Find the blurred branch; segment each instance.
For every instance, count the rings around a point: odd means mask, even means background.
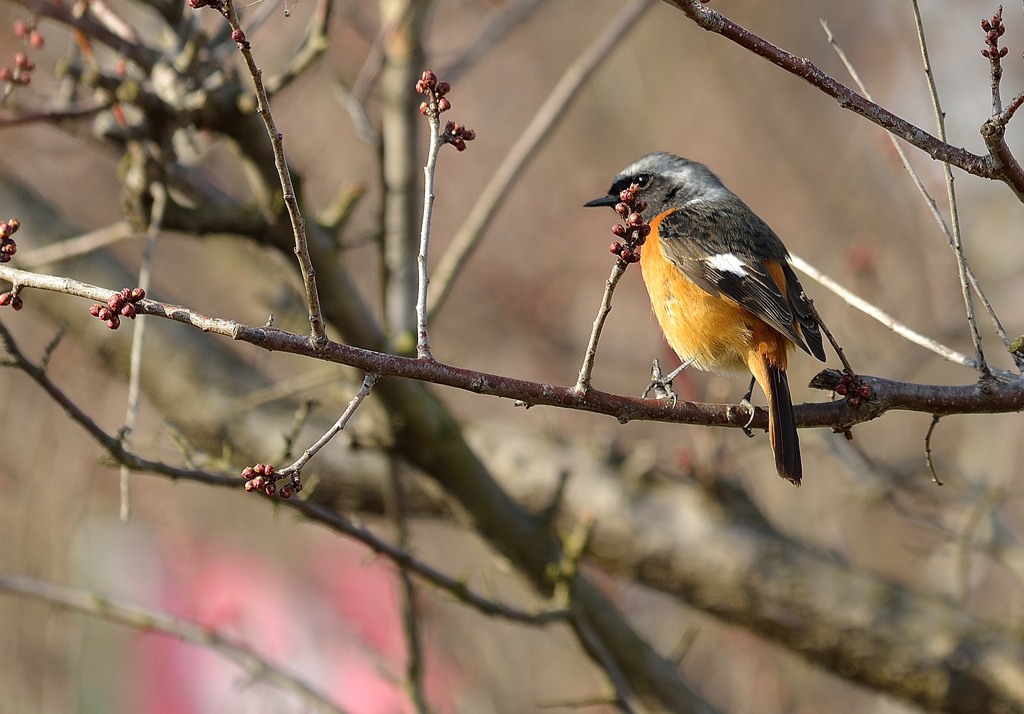
[[[397,573],[401,586],[402,612],[402,627],[406,645],[406,669],[405,688],[410,700],[418,714],[429,714],[431,710],[426,696],[425,677],[425,664],[420,631],[419,605],[416,586],[409,571],[401,567]],[[404,550],[409,550],[409,534],[404,489],[401,476],[396,468],[390,469],[393,518],[396,536],[396,545]]]
[[[56,123],[68,120],[76,120],[90,117],[110,109],[114,104],[114,100],[101,100],[89,106],[60,108],[47,110],[27,111],[10,111],[9,116],[0,116],[0,128],[4,127],[21,126],[34,123]]]
[[[138,630],[162,633],[210,650],[235,663],[253,679],[266,682],[297,697],[314,711],[342,714],[346,711],[332,702],[325,695],[249,648],[223,633],[164,613],[127,604],[84,590],[63,586],[22,575],[0,572],[0,591],[22,595],[48,602],[62,608],[100,618]]]
[[[34,269],[44,265],[58,262],[91,252],[115,243],[140,237],[126,221],[120,221],[84,234],[67,239],[49,245],[25,251],[18,251],[19,265],[25,268]]]
[[[493,52],[498,44],[533,15],[535,11],[545,4],[545,0],[515,0],[503,4],[493,15],[471,44],[440,70],[440,75],[445,77],[449,82],[454,83],[486,55]]]
[[[79,13],[74,11],[71,6],[65,3],[45,0],[8,0],[25,8],[35,15],[50,19],[79,31],[85,36],[106,45],[120,55],[124,56],[149,73],[160,60],[160,52],[142,44],[126,40],[106,27],[88,9],[90,5],[78,6],[85,8],[85,12]]]
[[[929,710],[955,712],[1018,711],[1024,708],[1024,693],[1017,684],[1024,675],[1024,645],[1018,633],[970,614],[950,599],[918,593],[854,567],[840,559],[790,539],[773,528],[744,491],[720,478],[713,493],[691,484],[651,490],[625,508],[619,501],[597,505],[590,550],[591,559],[617,574],[679,598],[731,624],[748,628],[847,678],[916,702]]]
[[[125,448],[130,450],[138,415],[142,394],[141,379],[145,330],[148,320],[141,316],[135,322],[131,344],[126,416],[121,438]],[[156,242],[160,234],[167,202],[167,186],[161,182],[155,181],[148,187],[152,200],[146,240],[136,285],[146,292],[151,291],[152,263]],[[123,523],[128,523],[130,516],[130,469],[122,466],[120,476],[120,518]]]
[[[379,0],[382,26],[381,30],[383,59],[379,85],[381,105],[381,175],[384,192],[381,211],[384,325],[389,341],[396,351],[407,353],[416,350],[417,259],[419,194],[417,188],[420,172],[419,114],[414,110],[418,103],[415,84],[424,68],[423,32],[433,3],[429,0]]]
[[[565,619],[568,614],[566,610],[554,608],[530,612],[510,607],[475,593],[463,581],[446,575],[414,557],[408,552],[378,537],[367,528],[351,521],[332,510],[314,502],[293,499],[275,502],[279,507],[290,508],[304,515],[312,521],[320,523],[357,540],[374,552],[385,556],[399,567],[415,573],[436,587],[483,614],[525,624],[542,625]],[[5,325],[0,321],[0,343],[13,361],[8,365],[18,368],[39,385],[55,403],[62,407],[72,421],[78,424],[117,462],[135,471],[168,477],[174,480],[191,481],[208,485],[239,489],[242,481],[237,477],[218,474],[199,469],[187,469],[144,458],[126,449],[121,440],[108,434],[52,381],[42,367],[32,364],[20,349]]]
[[[280,73],[266,80],[267,93],[272,96],[278,93],[296,79],[318,59],[322,56],[330,45],[327,34],[333,10],[335,4],[334,0],[318,0],[313,15],[301,46],[291,58],[287,67]]]
[[[702,29],[718,34],[804,80],[838,102],[840,107],[858,114],[920,149],[935,159],[948,163],[976,176],[1003,181],[1010,187],[1020,201],[1024,202],[1024,173],[1007,170],[1007,164],[991,154],[987,156],[976,155],[963,148],[950,145],[862,96],[829,75],[808,60],[792,54],[730,20],[697,0],[662,0],[681,11]]]
[[[469,214],[453,237],[449,246],[439,262],[432,278],[433,287],[430,293],[430,317],[436,316],[449,295],[455,280],[479,243],[498,210],[507,197],[511,188],[544,141],[567,114],[566,110],[598,67],[611,56],[613,50],[635,25],[654,0],[630,0],[609,23],[606,28],[563,73],[558,82],[515,143],[509,150],[481,192]]]

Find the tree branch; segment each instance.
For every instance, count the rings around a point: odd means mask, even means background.
[[[718,34],[804,80],[827,95],[837,100],[840,106],[865,118],[922,150],[935,159],[948,163],[976,176],[1004,181],[1011,188],[1020,200],[1024,201],[1024,178],[1006,170],[990,156],[981,156],[947,143],[860,95],[819,68],[807,59],[796,56],[730,20],[697,0],[663,0],[668,4],[678,9],[704,30]]]

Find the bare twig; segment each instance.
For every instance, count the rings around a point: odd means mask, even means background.
[[[237,664],[253,679],[265,681],[298,697],[304,704],[312,707],[315,711],[342,714],[345,710],[329,700],[326,695],[277,666],[261,655],[225,634],[213,629],[160,612],[139,607],[101,596],[95,593],[59,585],[23,575],[0,572],[0,590],[43,600],[63,608],[103,619],[142,631],[159,632],[208,649]]]
[[[931,440],[936,427],[940,420],[940,415],[933,415],[931,422],[925,437],[924,443],[926,462],[934,483],[939,486],[945,485],[939,477],[934,466],[932,458]]]
[[[856,295],[797,255],[791,255],[791,261],[794,266],[813,280],[841,298],[848,304],[884,325],[900,336],[939,355],[948,361],[973,369],[979,369],[978,363],[971,358],[917,332],[871,303]],[[1012,372],[993,369],[992,374],[998,378],[1008,382],[1017,380],[1019,376]]]
[[[479,243],[501,204],[507,198],[509,191],[539,147],[566,115],[566,109],[576,97],[579,91],[603,61],[610,57],[614,48],[628,33],[651,5],[653,0],[632,0],[611,20],[606,28],[563,73],[561,78],[491,177],[465,220],[456,233],[434,272],[432,289],[430,295],[430,317],[435,316],[449,295],[455,280]]]
[[[981,336],[978,329],[968,277],[967,260],[963,248],[957,201],[952,170],[949,162],[943,161],[943,170],[945,176],[950,213],[954,255],[956,259],[967,318],[976,354],[977,370],[985,377],[991,376],[985,359]],[[922,64],[933,106],[938,136],[941,141],[946,142],[945,119],[931,67],[918,0],[910,0],[913,11],[922,60]]]
[[[952,231],[933,198],[925,186],[918,173],[911,163],[900,141],[891,132],[884,132],[899,157],[905,169],[924,200],[930,212],[945,236],[950,247],[954,247],[954,239]],[[968,279],[982,304],[1003,344],[1009,349],[1011,341],[998,316],[973,271],[966,265]],[[856,69],[836,40],[827,22],[820,20],[827,39],[860,91],[870,101],[874,100]],[[1024,360],[1014,355],[1019,370],[1024,366]]]
[[[348,422],[379,379],[378,374],[366,373],[360,388],[337,421],[313,445],[309,446],[295,462],[279,470],[282,476],[298,475],[309,461],[346,426]]]
[[[255,63],[250,46],[239,23],[233,0],[225,0],[222,11],[232,30],[232,38],[236,41],[254,85],[257,98],[257,110],[265,125],[270,138],[277,171],[283,193],[283,199],[290,219],[295,241],[295,249],[305,290],[312,340],[314,345],[323,344],[327,339],[315,278],[315,271],[311,261],[306,241],[305,222],[301,214],[284,150],[283,136],[277,128],[271,112],[266,88],[262,80],[262,73]]]
[[[596,358],[597,348],[604,325],[611,310],[611,301],[615,288],[625,271],[627,264],[620,260],[616,260],[611,270],[593,326],[586,350],[583,362],[573,391],[581,395],[586,394],[591,388],[592,374]]]
[[[428,271],[428,256],[433,206],[435,197],[434,187],[437,159],[442,142],[440,122],[440,113],[436,97],[432,91],[428,98],[429,108],[426,114],[430,132],[427,159],[423,170],[424,174],[423,208],[417,262],[417,293],[416,304],[417,334],[416,348],[418,357],[424,359],[432,359],[429,340],[427,302],[429,280]]]

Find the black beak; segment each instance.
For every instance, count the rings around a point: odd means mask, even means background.
[[[613,195],[609,194],[593,200],[589,201],[582,206],[585,207],[613,207],[620,202],[618,194]]]

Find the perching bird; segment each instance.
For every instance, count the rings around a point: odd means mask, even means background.
[[[748,370],[767,395],[769,418],[769,435],[779,475],[799,485],[802,477],[801,453],[786,371],[788,351],[794,345],[823,361],[825,357],[821,335],[809,303],[789,262],[789,253],[774,231],[703,164],[660,151],[639,158],[617,175],[607,195],[586,203],[585,207],[618,205],[621,191],[635,184],[639,187],[638,198],[648,204],[641,214],[652,228],[640,256],[641,269],[655,315],[667,341],[685,365],[691,364],[703,370],[727,373]]]

